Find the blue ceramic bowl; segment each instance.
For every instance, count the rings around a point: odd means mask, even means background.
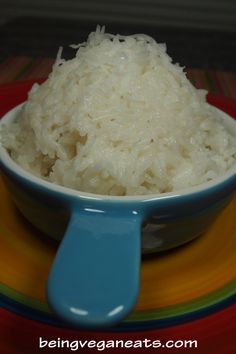
[[[193,239],[205,231],[217,215],[227,204],[232,199],[236,186],[236,165],[222,177],[210,182],[178,192],[155,195],[127,197],[115,197],[98,195],[80,192],[47,182],[30,174],[17,165],[11,158],[6,150],[0,145],[0,165],[5,183],[17,207],[26,218],[38,228],[47,234],[61,241],[48,279],[47,290],[47,298],[52,309],[64,320],[77,326],[92,328],[109,326],[117,323],[127,316],[135,304],[139,289],[139,276],[141,252],[147,253],[165,250],[181,245]],[[216,114],[220,114],[223,124],[236,135],[236,122],[230,117],[222,112],[216,110]],[[1,121],[9,124],[16,118],[22,108],[22,104],[11,111]]]

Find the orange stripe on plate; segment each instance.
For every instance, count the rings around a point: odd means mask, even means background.
[[[233,99],[236,99],[236,77],[233,72],[219,71],[218,70],[217,75],[218,77],[220,82],[224,89],[225,95]]]

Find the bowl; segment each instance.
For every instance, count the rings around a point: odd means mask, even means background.
[[[63,320],[76,327],[93,328],[103,328],[117,324],[131,312],[137,300],[139,289],[139,277],[141,258],[141,254],[158,252],[174,248],[192,240],[206,231],[218,214],[232,200],[236,187],[236,164],[222,176],[212,181],[176,192],[142,196],[110,196],[85,193],[74,190],[48,182],[33,175],[23,169],[13,161],[8,152],[0,143],[0,165],[4,182],[20,212],[35,226],[48,235],[60,241],[56,257],[49,275],[46,290],[48,302],[53,311]],[[236,136],[236,122],[226,114],[215,108],[215,112],[222,120],[222,124]],[[18,116],[22,109],[23,103],[10,111],[3,117],[0,124],[11,124]]]

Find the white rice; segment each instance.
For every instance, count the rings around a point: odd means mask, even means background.
[[[173,64],[166,52],[166,46],[145,35],[120,36],[104,33],[104,29],[98,26],[97,30],[89,35],[87,42],[71,46],[76,49],[76,57],[67,61],[61,59],[61,48],[49,78],[41,86],[34,85],[18,121],[9,128],[3,128],[2,140],[16,162],[31,173],[54,183],[82,191],[113,195],[138,195],[168,192],[203,183],[225,173],[236,162],[236,143],[234,138],[225,130],[215,112],[206,102],[205,91],[195,89],[187,79],[181,67]]]

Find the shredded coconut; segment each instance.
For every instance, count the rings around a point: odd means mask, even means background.
[[[124,36],[105,33],[105,27],[99,27],[89,35],[87,42],[70,46],[76,50],[75,58],[67,61],[61,58],[63,48],[60,48],[52,71],[47,80],[40,86],[35,84],[30,92],[22,113],[18,120],[9,127],[5,127],[2,140],[14,160],[25,169],[38,176],[54,183],[66,186],[77,190],[108,195],[138,195],[168,192],[203,183],[225,173],[236,161],[236,141],[223,126],[215,111],[205,102],[206,91],[194,89],[179,64],[174,64],[166,52],[166,46],[143,34]]]

